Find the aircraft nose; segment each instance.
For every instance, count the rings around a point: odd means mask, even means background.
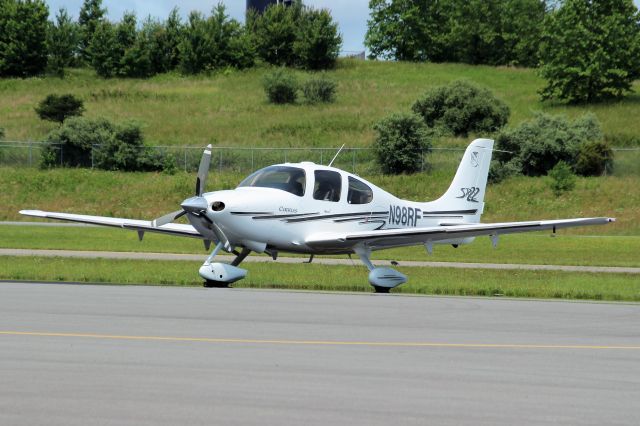
[[[185,200],[181,203],[181,207],[187,212],[192,213],[199,213],[207,210],[208,204],[206,199],[203,197],[194,196]]]

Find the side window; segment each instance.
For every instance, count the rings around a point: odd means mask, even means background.
[[[341,188],[341,175],[337,172],[325,170],[315,170],[315,181],[313,195],[313,199],[319,200],[337,202],[340,200]]]
[[[348,191],[348,195],[347,199],[349,204],[366,204],[371,202],[373,198],[373,193],[370,187],[364,183],[359,180],[352,177],[348,177],[349,186]]]

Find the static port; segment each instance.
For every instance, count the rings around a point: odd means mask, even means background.
[[[212,210],[215,211],[221,211],[225,208],[225,204],[223,202],[219,201],[216,201],[212,203]]]

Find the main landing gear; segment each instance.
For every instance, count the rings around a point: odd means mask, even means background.
[[[245,277],[248,271],[237,266],[252,252],[245,247],[240,253],[234,251],[236,258],[230,264],[215,262],[211,262],[223,247],[223,243],[219,242],[216,246],[209,257],[205,261],[199,270],[200,276],[205,280],[204,287],[211,287],[224,288],[228,287],[233,283]]]
[[[375,267],[370,260],[371,252],[370,248],[366,247],[356,247],[355,250],[360,259],[369,270],[369,274],[368,278],[376,293],[389,293],[390,289],[406,282],[407,278],[405,275],[391,268],[385,267]]]

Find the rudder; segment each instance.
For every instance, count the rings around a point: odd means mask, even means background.
[[[467,147],[450,187],[440,198],[430,203],[430,208],[448,211],[460,211],[465,212],[466,222],[479,222],[484,206],[484,200],[494,141],[490,139],[476,139]]]

